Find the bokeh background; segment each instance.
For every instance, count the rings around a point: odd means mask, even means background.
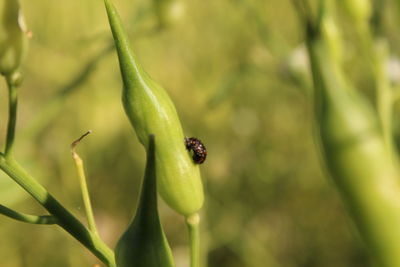
[[[201,170],[207,196],[203,214],[203,243],[210,267],[303,267],[372,266],[366,251],[329,177],[325,174],[313,136],[312,90],[303,42],[303,33],[290,0],[221,0],[215,1],[177,0],[170,15],[160,16],[159,1],[143,0],[114,0],[129,33],[135,52],[150,75],[167,89],[178,110],[187,136],[195,136],[202,140],[208,149],[208,158]],[[85,163],[95,215],[101,235],[112,248],[134,214],[145,163],[145,154],[125,116],[121,103],[121,79],[103,4],[101,0],[39,1],[21,0],[27,24],[33,35],[23,70],[25,78],[20,93],[16,154],[17,159],[66,206],[84,221],[84,215],[77,176],[69,149],[71,142],[90,128],[94,132],[79,145],[78,150]],[[0,216],[0,266],[11,267],[92,266],[99,261],[81,245],[61,229],[54,226],[28,225]],[[187,234],[183,219],[160,201],[160,213],[178,267],[188,266]],[[27,213],[44,214],[44,210],[38,205],[6,175],[0,172],[0,203]],[[369,79],[352,38],[351,25],[344,14],[342,18],[350,78],[360,87],[370,89]],[[390,41],[393,56],[392,69],[396,70],[400,42],[398,29],[400,13],[395,1],[384,1],[387,5],[382,12],[385,37]],[[0,81],[0,146],[4,144],[7,110],[5,81]]]

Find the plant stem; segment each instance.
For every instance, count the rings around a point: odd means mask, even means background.
[[[390,154],[391,158],[395,157],[394,145],[393,140],[392,120],[393,106],[393,90],[390,83],[387,73],[388,50],[387,43],[383,40],[376,40],[374,49],[375,55],[375,61],[373,65],[374,73],[375,77],[376,87],[377,109],[379,118],[381,125],[383,136],[387,149]]]
[[[110,267],[115,267],[114,253],[98,236],[90,231],[76,218],[64,207],[40,184],[21,167],[15,160],[7,158],[0,153],[0,168],[24,189],[50,213],[57,218],[59,227],[60,226],[87,248],[102,261]]]
[[[387,64],[389,56],[389,46],[387,42],[384,38],[378,36],[374,36],[368,26],[367,21],[359,25],[356,25],[356,37],[357,37],[361,47],[361,51],[363,55],[367,60],[370,69],[374,79],[376,91],[376,108],[381,129],[387,151],[389,152],[392,160],[396,157],[393,140],[392,118],[393,114],[393,89],[390,83],[387,71]]]
[[[5,152],[0,154],[0,168],[26,191],[58,220],[58,224],[92,252],[96,256],[110,267],[115,267],[114,253],[96,234],[90,231],[52,196],[48,193],[46,189],[24,170],[13,158],[13,148],[15,136],[15,129],[17,117],[17,105],[18,99],[17,88],[19,83],[17,73],[6,77],[9,93],[9,110]]]
[[[17,89],[18,89],[16,85],[12,80],[11,75],[6,77],[7,84],[9,93],[8,103],[9,107],[9,114],[8,119],[7,132],[5,150],[5,157],[10,158],[8,157],[12,157],[14,141],[15,137],[15,132],[17,116],[18,91]]]
[[[75,148],[78,143],[86,136],[92,132],[88,130],[88,132],[81,136],[80,138],[73,142],[71,146],[72,156],[74,160],[77,169],[80,185],[82,197],[84,203],[85,211],[88,222],[88,226],[91,231],[95,234],[98,235],[97,227],[96,226],[93,212],[92,208],[88,189],[86,180],[86,176],[84,170],[83,162],[82,160],[76,152]]]
[[[25,214],[11,209],[5,206],[0,204],[0,214],[16,220],[19,221],[27,223],[35,224],[48,225],[57,224],[58,222],[56,218],[54,216],[50,215],[46,215],[40,216]]]
[[[190,267],[200,267],[200,217],[198,213],[196,213],[186,218],[186,223],[188,227],[189,234],[190,250]]]

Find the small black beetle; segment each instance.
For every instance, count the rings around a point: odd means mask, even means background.
[[[191,149],[193,152],[194,153],[192,159],[193,157],[194,162],[198,164],[202,164],[205,160],[207,155],[207,151],[205,147],[200,140],[194,137],[190,137],[190,138],[185,137],[185,144],[186,148],[190,151]]]

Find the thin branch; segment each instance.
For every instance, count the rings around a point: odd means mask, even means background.
[[[82,139],[91,133],[93,132],[90,130],[87,131],[87,132],[77,139],[71,144],[71,150],[73,157],[79,157],[77,153],[76,152],[76,147]]]
[[[87,248],[102,261],[110,267],[115,267],[114,253],[97,235],[90,231],[72,214],[41,185],[36,179],[31,176],[14,160],[10,158],[6,158],[3,154],[0,154],[0,169],[2,170],[17,183],[27,192],[51,214],[57,218],[59,226],[69,233],[77,240]]]
[[[16,126],[17,114],[18,92],[16,84],[12,82],[12,78],[9,76],[7,76],[6,79],[9,93],[8,102],[9,107],[8,118],[7,132],[5,150],[5,156],[8,157],[12,157],[14,141],[15,137],[15,130]]]
[[[313,15],[312,9],[310,3],[306,0],[292,0],[293,5],[295,9],[297,12],[299,19],[302,24],[302,25],[306,32],[306,38],[310,40],[314,38],[318,33],[321,22],[320,23],[321,17],[321,11],[324,4],[323,0],[320,0],[320,2],[319,11],[317,16]]]
[[[57,218],[51,215],[43,215],[41,216],[31,215],[15,211],[5,206],[0,204],[0,214],[13,219],[19,221],[32,224],[46,225],[50,225],[57,224],[58,222]]]
[[[82,139],[88,135],[93,131],[89,130],[79,138],[72,143],[71,146],[72,157],[73,157],[78,173],[82,197],[84,203],[85,211],[88,222],[89,229],[95,234],[98,235],[97,227],[96,226],[93,212],[89,194],[88,188],[86,180],[86,176],[84,170],[83,162],[82,160],[76,152],[76,147]]]

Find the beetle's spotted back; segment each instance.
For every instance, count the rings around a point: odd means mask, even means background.
[[[192,157],[195,163],[200,164],[202,164],[205,160],[207,156],[207,151],[203,143],[198,139],[194,137],[188,137],[190,138],[185,137],[185,144],[186,148],[190,151],[191,149],[193,152],[193,157]]]

